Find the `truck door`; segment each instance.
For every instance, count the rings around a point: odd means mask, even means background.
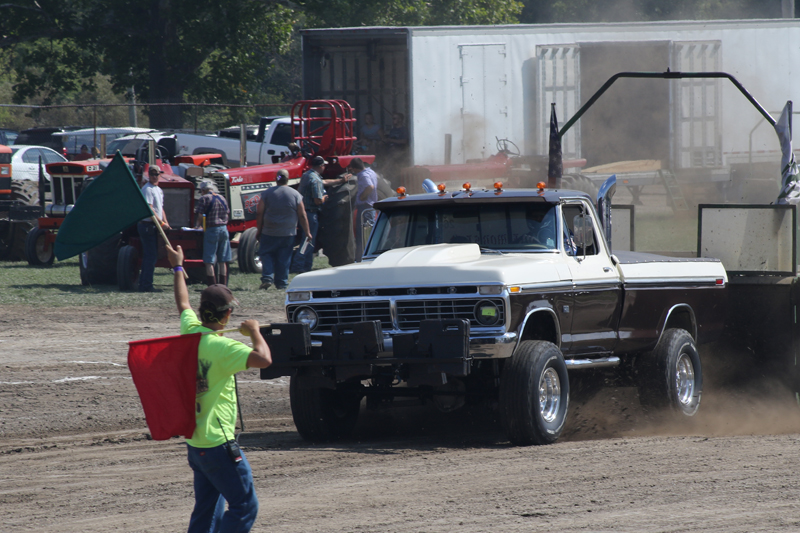
[[[610,257],[600,233],[596,216],[586,200],[566,200],[561,206],[564,251],[572,275],[574,287],[574,296],[570,334],[570,354],[586,354],[611,352],[614,348],[618,337],[617,328],[621,297],[621,284],[618,272]]]
[[[264,142],[259,145],[259,151],[258,160],[259,164],[267,164],[280,162],[283,155],[289,152],[288,145],[292,142],[291,127],[291,123],[274,120],[268,127],[265,133],[265,137]],[[249,153],[247,158],[250,159]]]

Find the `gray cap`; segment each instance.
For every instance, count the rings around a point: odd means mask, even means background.
[[[285,169],[281,169],[277,171],[276,181],[282,181],[280,182],[288,181],[289,177],[289,172]]]
[[[200,190],[203,191],[211,190],[212,192],[217,193],[219,192],[217,186],[211,181],[206,180],[201,182],[200,186]]]

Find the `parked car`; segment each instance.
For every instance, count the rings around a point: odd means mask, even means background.
[[[54,150],[44,146],[15,145],[9,147],[12,151],[11,165],[12,167],[12,175],[15,180],[38,180],[39,159],[41,155],[43,165],[50,163],[67,162],[66,158]],[[45,176],[49,180],[50,176],[45,170]]]
[[[60,139],[62,148],[62,153],[70,160],[82,159],[81,154],[81,147],[85,145],[89,148],[91,153],[95,153],[100,154],[102,146],[102,137],[105,136],[107,145],[121,137],[145,133],[154,131],[148,128],[130,127],[99,127],[97,128],[85,128],[77,130],[58,132],[52,134],[53,137]],[[96,150],[92,150],[93,145]]]
[[[0,129],[0,144],[8,146],[14,143],[17,138],[19,134],[17,131],[8,129]]]

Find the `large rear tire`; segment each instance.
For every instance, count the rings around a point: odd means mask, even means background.
[[[559,438],[566,422],[569,400],[569,379],[563,356],[558,347],[547,341],[522,341],[505,365],[503,369],[499,394],[499,407],[501,423],[511,443],[517,445],[532,445],[551,444]]]
[[[701,361],[693,338],[686,330],[675,328],[664,331],[655,350],[641,358],[642,371],[642,381],[639,387],[640,400],[644,408],[684,416],[693,416],[698,411],[701,399],[703,383]]]
[[[290,381],[290,401],[293,419],[299,433],[303,439],[313,442],[325,442],[345,438],[351,434],[357,422],[362,395],[360,383],[350,386],[338,384],[335,390],[316,386],[314,376],[299,371]]]
[[[237,257],[239,268],[242,273],[261,273],[262,269],[261,261],[257,254],[258,250],[257,228],[253,227],[245,230],[240,237],[238,249],[238,257]]]
[[[54,261],[54,247],[53,243],[47,243],[47,236],[49,232],[36,226],[28,234],[25,241],[25,258],[30,266],[51,266]]]
[[[127,245],[119,249],[117,264],[117,283],[120,291],[131,291],[136,290],[139,272],[138,250],[133,246]]]
[[[562,184],[564,189],[574,190],[586,193],[590,196],[592,203],[596,203],[597,200],[598,188],[587,176],[579,175],[567,175],[562,178]]]
[[[90,249],[79,257],[79,266],[82,266],[84,270],[81,274],[81,282],[85,285],[113,285],[117,284],[117,268],[121,235],[117,234],[95,247]]]

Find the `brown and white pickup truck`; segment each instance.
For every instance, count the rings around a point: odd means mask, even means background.
[[[471,401],[496,401],[501,421],[511,443],[522,445],[556,442],[566,422],[571,384],[591,376],[600,384],[611,373],[616,381],[637,386],[644,405],[679,416],[692,416],[699,410],[703,381],[697,345],[716,339],[724,326],[727,277],[723,265],[716,259],[667,257],[633,252],[612,252],[592,200],[582,192],[555,189],[505,190],[497,183],[495,189],[446,191],[389,198],[374,205],[379,214],[360,263],[297,275],[286,292],[287,323],[264,329],[273,352],[274,365],[262,372],[262,379],[291,375],[290,397],[294,420],[301,437],[314,441],[344,437],[354,428],[363,397],[367,408],[388,405],[397,398],[415,398],[434,402],[441,410],[453,410]]]

